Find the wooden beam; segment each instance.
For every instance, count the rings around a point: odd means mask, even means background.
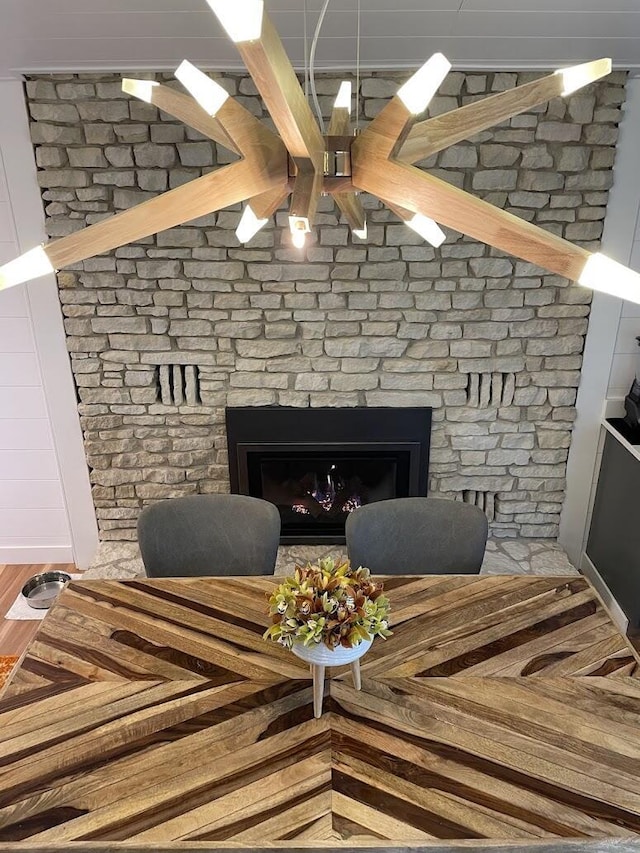
[[[411,219],[414,214],[414,212],[407,209],[395,203],[385,199],[381,199],[387,208],[388,207],[401,221],[406,222]]]
[[[565,85],[562,73],[556,73],[537,80],[468,104],[462,107],[413,125],[401,147],[398,159],[406,163],[415,163],[481,131],[494,126],[562,94]],[[601,59],[588,64],[592,79],[596,80],[610,72],[610,60]]]
[[[244,200],[255,195],[282,187],[287,177],[281,173],[257,170],[249,160],[224,167],[68,236],[55,241],[45,246],[45,251],[53,266],[58,269],[68,265],[102,253]]]
[[[236,45],[249,72],[289,153],[295,159],[310,159],[316,170],[322,171],[324,146],[321,133],[292,66],[276,30],[265,11],[260,39],[249,42],[241,42]]]
[[[324,144],[326,152],[349,152],[352,144],[355,137],[347,133],[335,135],[329,134],[324,137]]]
[[[314,219],[321,192],[323,175],[310,168],[299,168],[298,172],[293,180],[293,189],[289,209],[289,216],[307,219],[310,226]]]
[[[210,116],[191,96],[160,84],[154,84],[149,90],[149,102],[216,142],[241,156],[253,155],[257,144],[266,144],[272,147],[278,146],[284,151],[284,146],[281,140],[248,110],[232,98],[228,98],[214,117]]]
[[[228,206],[265,193],[277,193],[280,200],[287,195],[289,182],[287,152],[281,140],[241,105],[229,97],[216,114],[216,122],[244,159],[240,162],[224,167],[75,233],[46,245],[45,251],[54,267],[59,268],[107,251]],[[206,117],[206,113],[194,102],[195,107]],[[269,196],[267,203],[273,203],[273,197]]]
[[[338,107],[334,107],[331,114],[330,121],[327,133],[331,136],[344,136],[349,135],[350,128],[351,114],[350,109]]]
[[[250,204],[255,216],[259,219],[268,219],[274,214],[290,193],[291,189],[288,183],[283,187],[279,186],[274,189],[261,194],[250,199]]]
[[[355,190],[352,180],[350,176],[338,177],[325,176],[322,185],[322,193],[334,195],[337,193],[347,193]]]
[[[333,197],[336,204],[347,221],[352,230],[358,230],[362,231],[365,227],[366,219],[365,213],[360,200],[354,192],[348,193],[335,193]]]
[[[386,120],[378,133],[370,127],[356,139],[352,148],[352,180],[356,187],[384,199],[393,200],[408,210],[428,216],[440,223],[496,248],[574,280],[578,279],[590,254],[588,251],[494,206],[411,165],[390,159],[395,144],[394,139],[407,124],[408,112],[399,99],[395,98],[385,108]]]
[[[263,15],[261,36],[257,40],[237,43],[237,47],[281,137],[298,170],[294,185],[290,212],[292,216],[302,217],[312,222],[321,193],[324,161],[324,140],[297,77],[275,28],[265,11]]]
[[[241,156],[254,162],[260,162],[265,169],[276,168],[279,174],[283,171],[288,172],[288,161],[287,150],[281,139],[233,98],[228,98],[215,116],[224,130],[235,145]]]
[[[383,169],[383,163],[372,158],[354,176],[354,180],[360,188],[381,197],[401,199],[403,206],[414,212],[429,216],[439,223],[524,260],[534,263],[552,272],[574,280],[579,278],[590,255],[588,251],[490,204],[410,165],[390,162]]]
[[[239,150],[218,119],[207,114],[192,97],[165,85],[157,84],[150,89],[150,103],[212,140],[239,155]]]

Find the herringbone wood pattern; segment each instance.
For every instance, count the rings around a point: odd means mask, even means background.
[[[524,844],[572,839],[592,844],[609,838],[640,845],[640,690],[635,657],[583,579],[431,577],[388,579],[395,635],[384,643],[378,639],[362,662],[363,690],[356,692],[346,671],[336,669],[325,686],[325,715],[314,721],[309,671],[291,653],[260,638],[266,624],[265,595],[277,580],[270,578],[73,582],[47,617],[0,706],[0,842],[22,842],[43,851],[86,841],[105,851],[122,841],[161,851],[187,842],[258,847],[266,844],[335,846],[469,843],[483,850],[486,840]]]

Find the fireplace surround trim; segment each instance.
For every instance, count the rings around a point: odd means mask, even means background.
[[[260,454],[279,453],[304,454],[312,451],[320,453],[333,451],[359,453],[396,454],[399,461],[403,456],[407,459],[406,496],[427,496],[432,411],[431,407],[413,407],[391,408],[384,407],[324,408],[273,407],[239,407],[226,409],[226,417],[231,493],[259,496],[251,486],[250,460],[258,458]],[[324,535],[320,531],[312,536],[283,532],[281,544],[304,542],[316,544],[344,542],[344,535]]]

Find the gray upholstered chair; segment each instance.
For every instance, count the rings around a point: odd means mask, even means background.
[[[371,503],[352,512],[346,521],[346,539],[348,555],[354,566],[367,566],[374,574],[473,574],[479,572],[483,561],[488,529],[487,519],[483,512],[475,506],[461,502],[435,498],[416,497],[394,499]]]
[[[162,501],[145,508],[140,514],[138,522],[138,538],[146,573],[150,577],[258,575],[273,574],[280,535],[280,516],[275,505],[260,499],[239,495],[219,495],[215,494],[184,497]]]

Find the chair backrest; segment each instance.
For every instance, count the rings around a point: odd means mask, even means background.
[[[346,524],[346,539],[348,555],[354,567],[366,566],[375,574],[470,574],[479,572],[483,561],[488,529],[487,516],[476,506],[446,499],[416,497],[386,500],[372,503],[357,509],[349,515]]]
[[[138,522],[138,539],[147,577],[157,577],[273,574],[280,535],[280,515],[275,505],[260,499],[239,495],[216,495],[191,496],[162,501],[146,507],[141,513]]]

